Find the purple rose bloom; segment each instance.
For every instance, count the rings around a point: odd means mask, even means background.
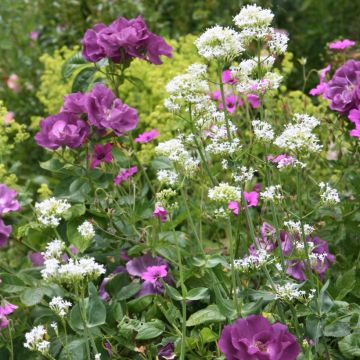
[[[103,162],[108,163],[109,163],[113,160],[112,153],[112,143],[108,143],[103,145],[101,144],[95,144],[94,147],[92,157],[91,168],[95,168],[100,164]]]
[[[225,355],[228,360],[295,360],[300,351],[300,347],[297,342],[295,336],[289,332],[287,326],[278,322],[271,325],[268,320],[262,316],[256,315],[250,315],[250,316],[236,320],[233,324],[225,326],[221,334],[219,342],[219,348]]]
[[[40,253],[42,252],[31,252],[31,250],[28,254],[28,256],[31,262],[34,267],[43,266],[44,264],[44,256]]]
[[[167,268],[168,270],[168,264],[165,260],[158,256],[154,257],[150,254],[145,254],[145,255],[135,258],[126,263],[126,269],[130,275],[141,278],[141,279],[145,280],[142,284],[137,296],[141,296],[149,294],[162,294],[164,290],[162,285],[159,279],[162,278],[169,283]]]
[[[0,215],[2,215],[6,213],[19,210],[20,206],[19,202],[15,199],[17,194],[16,190],[10,188],[4,184],[0,184]]]
[[[360,61],[349,60],[337,69],[332,78],[327,84],[327,87],[324,94],[325,98],[331,100],[330,108],[341,113],[346,113],[353,108],[360,104],[360,90],[359,86],[360,80]]]
[[[102,30],[106,29],[106,25],[101,23],[95,25],[92,29],[88,29],[85,33],[84,37],[82,41],[83,47],[83,55],[85,59],[91,62],[96,62],[100,60],[106,56],[105,51],[99,44],[99,35]]]
[[[158,356],[161,360],[162,359],[170,360],[175,359],[176,355],[174,351],[175,351],[175,346],[173,342],[170,342],[168,343],[159,349]]]
[[[96,127],[100,129],[112,129],[116,135],[120,136],[129,131],[135,128],[138,122],[138,115],[136,109],[133,108],[121,102],[121,100],[116,98],[112,91],[102,84],[98,84],[93,87],[92,91],[87,94],[86,105],[89,122]]]
[[[76,114],[86,113],[86,99],[87,95],[80,92],[75,92],[77,93],[72,93],[65,96],[64,97],[64,101],[63,106],[60,111],[75,113]]]
[[[0,247],[2,247],[6,245],[9,237],[12,230],[12,226],[10,225],[6,225],[0,217]]]
[[[56,149],[62,146],[67,146],[71,148],[76,148],[81,146],[85,141],[89,133],[89,127],[84,121],[79,119],[75,114],[64,112],[60,112],[59,114],[50,116],[40,121],[40,131],[34,136],[37,144],[45,148]]]

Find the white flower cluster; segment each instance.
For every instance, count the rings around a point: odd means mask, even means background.
[[[164,185],[174,186],[178,181],[178,175],[175,171],[171,170],[162,169],[157,172],[157,178],[160,183]]]
[[[255,171],[252,167],[248,168],[244,166],[243,166],[239,169],[241,170],[237,173],[234,173],[232,176],[234,180],[235,181],[240,183],[242,182],[251,181],[253,178]]]
[[[190,104],[194,106],[208,101],[210,89],[208,83],[204,77],[207,70],[207,66],[202,64],[193,64],[188,67],[187,72],[176,76],[167,84],[166,89],[170,96],[165,100],[164,104],[167,109],[171,111],[179,111],[182,107],[184,105],[188,106]]]
[[[91,240],[95,235],[95,232],[93,224],[89,221],[85,221],[80,225],[79,225],[77,229],[80,234],[83,238],[87,240]]]
[[[237,152],[241,147],[239,138],[235,137],[230,141],[228,140],[227,127],[223,124],[221,125],[213,125],[211,128],[210,144],[206,145],[206,151],[211,154],[216,155],[231,155]],[[236,133],[236,126],[229,121],[229,131],[232,135]]]
[[[295,221],[289,220],[291,221],[285,221],[284,224],[291,233],[298,234],[302,234],[301,223],[300,221]],[[303,224],[304,234],[306,237],[315,231],[315,228],[312,226],[308,224]]]
[[[321,182],[319,185],[320,187],[320,196],[323,203],[329,205],[334,205],[340,202],[340,197],[338,191],[330,186],[328,183]]]
[[[155,198],[156,196],[156,202],[155,207],[162,207],[168,210],[173,210],[178,208],[178,202],[174,201],[178,194],[176,190],[169,188],[165,189],[161,191],[156,193]]]
[[[287,301],[290,302],[295,300],[303,302],[307,302],[313,298],[315,294],[316,290],[311,288],[310,293],[307,294],[305,290],[299,290],[299,285],[297,284],[288,282],[283,285],[275,284],[275,294],[276,292],[275,298],[283,301]]]
[[[268,123],[264,121],[256,120],[252,120],[252,125],[254,129],[255,138],[262,142],[268,143],[272,141],[274,138],[274,131],[271,125]]]
[[[234,22],[237,27],[241,28],[250,27],[269,26],[273,20],[274,14],[268,9],[263,9],[255,5],[247,5],[241,9],[240,13],[234,17]]]
[[[274,63],[275,59],[273,56],[261,56],[260,59],[260,64],[259,63],[259,59],[257,58],[252,58],[241,61],[238,65],[230,67],[231,73],[233,77],[244,78],[248,77],[249,76],[254,75],[255,71],[257,71],[259,65],[261,66],[261,70],[266,69],[267,71],[271,69]]]
[[[56,239],[46,245],[45,252],[40,253],[44,256],[45,261],[53,258],[60,258],[66,248],[66,246],[64,242],[60,240]]]
[[[199,54],[208,60],[230,61],[237,57],[241,55],[244,50],[240,34],[234,30],[228,27],[222,27],[217,25],[205,31],[195,42],[195,44],[198,50]]]
[[[57,227],[59,224],[61,219],[66,212],[71,206],[66,200],[58,199],[53,197],[40,202],[35,204],[35,209],[37,216],[38,220],[43,226],[50,227]]]
[[[57,282],[63,284],[72,285],[81,281],[90,281],[94,280],[104,273],[105,273],[105,269],[103,265],[96,263],[94,258],[69,259],[67,263],[63,263],[66,261],[62,257],[62,251],[63,245],[59,246],[59,240],[56,240],[47,245],[46,252],[43,253],[45,258],[44,265],[44,269],[41,270],[41,274],[44,280]]]
[[[268,264],[273,260],[270,254],[269,254],[264,250],[260,249],[262,250],[257,250],[257,251],[256,255],[249,255],[245,257],[242,259],[238,259],[234,260],[234,267],[241,272],[248,272],[257,270]]]
[[[282,80],[282,76],[273,72],[268,72],[260,79],[253,79],[249,77],[245,78],[237,84],[237,90],[241,93],[252,93],[254,92],[263,93],[269,90],[276,89],[279,87]]]
[[[286,52],[289,39],[287,35],[285,33],[273,31],[271,35],[271,40],[269,40],[268,45],[270,51],[275,54],[282,54]]]
[[[319,143],[319,138],[311,131],[320,123],[317,119],[311,116],[304,114],[295,114],[294,118],[294,122],[286,125],[282,133],[275,139],[274,144],[281,148],[294,152],[301,152],[308,153],[319,152],[322,147]]]
[[[274,202],[282,200],[284,197],[281,191],[282,190],[281,185],[273,185],[275,186],[270,186],[265,188],[260,194],[260,196],[263,200],[268,201],[274,201]]]
[[[324,253],[310,253],[309,256],[311,262],[314,267],[318,265],[318,261],[321,261],[319,262],[324,263],[325,259],[328,257],[328,253],[326,252],[322,252]]]
[[[239,187],[233,186],[223,182],[216,186],[210,189],[209,188],[208,195],[209,199],[215,202],[221,202],[225,203],[231,201],[241,200],[241,191]]]
[[[31,331],[26,333],[25,336],[26,342],[24,343],[24,347],[29,349],[33,351],[37,351],[41,353],[42,354],[48,354],[50,346],[50,342],[46,340],[44,340],[48,337],[47,332],[44,326],[43,325],[39,325],[34,327]]]
[[[53,297],[50,303],[49,304],[50,309],[55,312],[55,313],[61,317],[65,317],[67,314],[69,310],[69,309],[72,305],[72,303],[63,299],[62,297]]]
[[[189,151],[185,147],[182,140],[180,138],[176,138],[158,144],[155,150],[158,155],[166,156],[169,160],[173,162],[179,167],[183,170],[184,174],[189,177],[193,176],[196,171],[198,170],[199,160],[193,158]]]

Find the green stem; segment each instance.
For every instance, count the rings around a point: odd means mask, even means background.
[[[10,360],[14,360],[14,350],[13,346],[12,329],[12,325],[11,327],[12,320],[10,320],[9,323],[8,328],[10,343]]]

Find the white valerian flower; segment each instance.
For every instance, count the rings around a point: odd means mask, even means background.
[[[216,209],[215,209],[213,214],[214,214],[215,219],[216,218],[223,219],[228,217],[228,213],[227,212],[224,208],[225,207],[221,207]]]
[[[250,77],[257,74],[259,64],[262,70],[266,69],[265,70],[269,71],[272,67],[276,58],[272,56],[261,56],[259,60],[258,58],[252,58],[241,61],[238,65],[230,67],[231,72],[232,76],[240,79],[246,79],[246,77]],[[259,62],[260,59],[260,63]]]
[[[311,131],[320,123],[317,119],[311,116],[304,114],[295,114],[294,118],[294,122],[286,125],[282,133],[275,139],[274,144],[281,148],[294,152],[294,151],[299,152],[311,153],[320,151],[322,147],[319,143],[319,138]]]
[[[260,197],[264,200],[269,201],[274,201],[274,202],[282,200],[284,197],[281,191],[282,190],[281,185],[276,185],[274,186],[270,186],[265,188],[265,190],[260,193]]]
[[[239,92],[244,94],[257,92],[258,93],[263,93],[270,90],[276,89],[279,87],[282,80],[282,76],[274,72],[269,71],[260,79],[248,77],[244,77],[238,82],[236,87]]]
[[[101,360],[101,355],[102,354],[99,353],[95,354],[94,360]]]
[[[275,298],[280,300],[287,301],[291,302],[296,300],[299,301],[304,302],[308,302],[309,298],[308,294],[303,290],[299,290],[299,285],[294,283],[288,282],[283,285],[275,284]],[[311,292],[310,297],[311,300],[313,297],[313,292]]]
[[[43,252],[41,253],[46,261],[53,258],[58,259],[60,258],[66,248],[66,246],[64,242],[60,240],[56,239],[46,245],[45,252]]]
[[[155,207],[162,207],[167,209],[168,210],[173,210],[178,208],[178,203],[173,199],[176,198],[177,194],[176,190],[168,188],[169,189],[165,189],[155,194],[156,199],[156,203]]]
[[[31,331],[26,333],[25,336],[26,342],[24,343],[24,347],[29,349],[33,351],[37,351],[44,355],[49,353],[50,343],[50,342],[46,340],[48,337],[47,331],[43,325],[39,325],[34,327]]]
[[[257,26],[259,27],[255,27],[251,28],[252,27],[245,28],[240,31],[240,36],[242,41],[245,46],[249,46],[252,41],[261,41],[262,43],[266,43],[272,36],[274,32],[274,29],[270,27],[266,26]]]
[[[248,5],[243,7],[239,13],[239,14],[234,17],[234,24],[240,28],[250,27],[269,26],[274,18],[274,15],[271,10],[262,8],[256,5]]]
[[[162,169],[157,172],[157,178],[160,183],[165,185],[169,185],[172,186],[176,184],[178,180],[178,175],[175,171],[171,170]]]
[[[57,272],[60,266],[60,262],[58,259],[54,258],[51,258],[44,261],[44,267],[41,271],[41,274],[44,280],[48,280],[57,274]]]
[[[62,317],[66,316],[69,310],[69,309],[72,305],[72,303],[63,299],[62,297],[53,297],[50,303],[49,304],[50,309],[54,311],[55,313],[61,317]]]
[[[241,149],[240,141],[236,136],[231,140],[228,139],[228,130],[225,124],[220,125],[213,125],[211,128],[210,144],[206,145],[206,150],[209,154],[218,155],[231,155]],[[230,135],[235,135],[237,128],[229,120],[229,131]]]
[[[87,240],[91,240],[95,235],[95,232],[93,224],[89,221],[85,220],[81,225],[79,225],[77,229],[80,234],[83,238]]]
[[[216,186],[210,189],[209,188],[208,195],[209,199],[215,202],[224,202],[226,203],[230,201],[236,201],[236,200],[240,201],[241,199],[241,191],[239,187],[233,186],[223,182]]]
[[[248,168],[244,166],[243,166],[239,169],[240,171],[236,173],[235,173],[232,175],[234,180],[237,182],[241,183],[242,182],[251,181],[253,178],[255,171],[252,167]]]
[[[232,29],[227,27],[222,27],[217,25],[205,31],[195,42],[195,44],[198,50],[199,54],[208,60],[213,60],[228,61],[233,59],[241,55],[244,50],[241,39],[240,35],[236,31]]]
[[[271,142],[274,138],[274,131],[271,125],[268,123],[264,121],[257,120],[253,120],[252,123],[253,128],[256,139],[263,142]]]
[[[274,31],[271,36],[271,40],[269,40],[267,44],[269,48],[269,49],[273,54],[280,55],[286,52],[289,39],[287,35],[284,33],[280,32],[276,32]]]
[[[40,202],[35,204],[35,210],[38,220],[43,226],[54,227],[58,226],[62,218],[66,212],[71,206],[66,200],[58,199],[53,197]]]
[[[284,224],[291,233],[298,234],[302,235],[302,225],[304,230],[304,235],[307,236],[314,232],[315,230],[316,229],[312,226],[308,224],[302,224],[300,223],[302,222],[298,221],[288,220],[290,221],[285,221]]]
[[[267,251],[261,249],[256,251],[256,254],[252,254],[247,256],[242,259],[238,259],[234,260],[234,268],[242,272],[248,272],[258,270],[264,266],[270,263],[273,259],[269,253],[268,255]]]
[[[338,191],[330,186],[328,183],[321,182],[320,184],[319,182],[320,190],[320,196],[323,203],[327,205],[334,205],[340,202],[340,197]]]
[[[183,107],[187,108],[189,105],[194,106],[207,102],[208,102],[210,89],[207,81],[204,76],[207,68],[206,65],[200,64],[193,64],[188,67],[187,72],[176,76],[167,84],[166,89],[169,94],[169,98],[166,99],[164,103],[165,107],[171,111],[178,111]]]
[[[50,327],[54,329],[55,333],[58,334],[58,326],[57,322],[52,322],[50,325]]]

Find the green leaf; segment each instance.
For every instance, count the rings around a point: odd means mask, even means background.
[[[121,300],[126,300],[130,298],[140,291],[141,285],[140,283],[132,283],[130,284],[125,286],[117,293],[116,298],[116,299]]]
[[[81,216],[86,213],[86,208],[84,204],[82,203],[80,204],[76,204],[72,205],[70,209],[69,208],[65,214],[64,213],[64,218],[65,220],[69,220],[72,218],[76,218]]]
[[[153,299],[156,297],[153,295],[146,295],[132,300],[127,303],[128,307],[130,312],[134,312],[139,313],[141,312],[150,306],[153,301]]]
[[[73,82],[72,88],[72,92],[76,92],[80,91],[82,92],[86,92],[89,86],[92,81],[93,77],[96,72],[96,68],[91,66],[92,67],[87,67],[82,69],[76,76]]]
[[[72,308],[70,312],[69,320],[69,324],[73,330],[77,331],[82,330],[84,330],[84,324],[82,318],[79,304],[75,304]]]
[[[335,288],[336,286],[337,291],[336,300],[342,300],[348,293],[352,291],[356,283],[355,273],[355,269],[354,268],[349,270],[342,274],[340,274],[336,281]]]
[[[318,302],[321,314],[323,314],[329,312],[333,305],[333,302],[327,292],[328,291],[326,291],[329,285],[329,280],[327,280],[327,281],[322,288],[319,295]]]
[[[166,284],[165,283],[166,291],[167,295],[174,300],[180,301],[184,298],[182,296],[177,289]]]
[[[200,288],[196,288],[192,289],[187,293],[186,298],[188,300],[199,300],[204,299],[209,297],[208,289],[203,287],[198,287]]]
[[[89,64],[85,58],[83,57],[81,52],[78,52],[66,60],[62,67],[61,72],[62,75],[65,79],[70,77],[74,72],[82,66],[87,65]]]
[[[334,337],[343,337],[350,334],[350,327],[349,323],[350,319],[350,315],[347,319],[337,320],[336,322],[336,320],[329,324],[324,327],[324,334],[325,336]]]
[[[122,288],[128,285],[130,281],[128,274],[125,272],[118,274],[112,278],[106,286],[106,290],[109,292],[112,297],[116,297],[119,292],[120,292]]]
[[[78,339],[73,341],[72,341],[65,346],[62,351],[60,355],[59,360],[85,360],[86,358],[86,349],[85,345],[86,339]]]
[[[87,326],[90,327],[94,327],[99,326],[105,324],[106,320],[106,307],[102,300],[97,296],[98,297],[90,297],[87,308]]]
[[[38,304],[42,299],[44,295],[43,290],[40,288],[28,288],[20,295],[20,299],[23,304],[27,306],[32,306]]]
[[[196,312],[190,316],[186,323],[186,326],[196,326],[204,323],[215,322],[222,322],[226,320],[226,317],[222,315],[217,305],[213,304],[207,307],[207,308],[200,310]]]
[[[341,352],[344,356],[348,359],[360,358],[360,335],[358,334],[352,334],[343,338],[343,339],[339,341],[338,345]]]
[[[201,330],[199,335],[200,335],[201,342],[204,344],[212,342],[217,340],[218,337],[216,333],[213,332],[210,328],[206,327],[202,329]]]
[[[136,340],[147,340],[155,338],[159,336],[164,332],[165,328],[164,324],[159,320],[154,320],[150,322],[142,324],[136,329],[138,333],[136,337]]]
[[[78,249],[80,253],[84,252],[88,247],[93,239],[86,239],[80,235],[79,231],[77,229],[81,222],[77,220],[72,220],[67,223],[66,228],[67,237],[68,241]]]

